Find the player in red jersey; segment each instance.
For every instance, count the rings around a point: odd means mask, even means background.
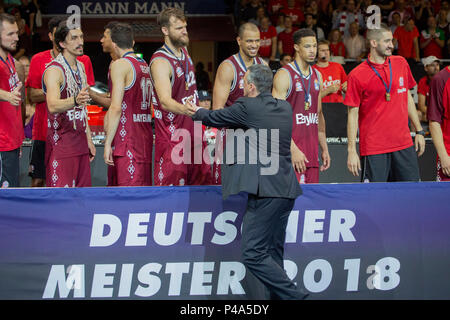
[[[55,32],[54,40],[61,52],[49,65],[44,72],[43,79],[43,87],[46,97],[48,112],[48,125],[46,147],[46,174],[47,186],[58,187],[84,187],[91,186],[90,162],[94,158],[96,150],[93,144],[87,120],[87,112],[86,105],[90,100],[85,70],[83,64],[77,60],[77,56],[83,55],[83,34],[80,28],[69,29],[64,20],[58,26]]]
[[[320,93],[322,89],[322,81],[320,72],[310,66],[314,63],[317,52],[317,40],[314,31],[310,29],[300,29],[294,33],[294,41],[295,57],[294,61],[278,70],[274,78],[273,89],[273,97],[286,100],[292,105],[293,111],[293,129],[291,147],[292,161],[299,183],[319,183],[319,144],[322,150],[321,156],[322,164],[320,171],[327,170],[330,166],[331,161],[326,140],[325,127],[325,120],[322,111],[322,106],[320,97]]]
[[[111,96],[111,104],[107,113],[106,139],[104,153],[105,162],[110,166],[114,166],[118,186],[148,186],[152,185],[151,176],[151,169],[153,137],[151,122],[150,96],[152,89],[148,64],[142,59],[137,57],[132,49],[134,45],[134,37],[132,28],[129,24],[117,23],[110,30],[111,38],[116,55],[120,57],[112,65],[110,70],[112,87]]]
[[[62,22],[66,20],[66,17],[54,17],[48,21],[48,36],[53,45],[52,49],[40,52],[33,56],[30,63],[29,73],[26,82],[27,92],[31,102],[36,104],[35,111],[32,135],[33,144],[31,154],[29,174],[32,178],[31,183],[31,187],[41,187],[45,186],[46,171],[45,164],[45,143],[47,135],[47,105],[45,95],[42,89],[42,77],[45,69],[50,63],[58,55],[60,51],[54,40],[54,34],[58,25]],[[88,85],[94,85],[95,82],[92,65],[89,57],[85,55],[76,58],[85,66]]]
[[[24,137],[24,132],[21,106],[23,101],[21,90],[22,85],[15,67],[15,60],[10,53],[16,51],[18,40],[18,27],[13,16],[2,13],[0,17],[0,111],[0,188],[11,187],[19,187],[19,158],[20,150]]]
[[[252,23],[243,23],[238,30],[238,35],[236,39],[239,46],[239,52],[224,60],[219,66],[216,75],[213,91],[213,110],[217,110],[230,106],[239,98],[244,96],[244,76],[248,67],[254,64],[266,64],[263,59],[257,57],[260,46],[260,32],[257,26]],[[223,148],[225,141],[225,127],[217,131],[216,141],[215,156],[213,167],[213,178],[214,184],[221,185],[221,173],[220,164],[222,160]]]
[[[450,97],[450,68],[447,66],[432,78],[430,86],[430,95],[429,104],[427,110],[427,115],[429,122],[429,126],[433,142],[438,155],[437,162],[437,181],[450,181]]]
[[[367,60],[356,67],[349,75],[346,95],[343,103],[349,107],[347,128],[348,136],[348,158],[347,165],[350,172],[355,176],[359,175],[362,167],[361,181],[368,182],[409,181],[420,181],[417,154],[422,155],[425,149],[424,131],[420,123],[414,101],[409,90],[416,85],[407,61],[402,56],[393,56],[392,52],[394,48],[392,32],[385,24],[378,29],[370,29],[367,34],[370,45],[370,54]],[[408,117],[416,129],[415,149],[408,125]],[[359,123],[359,145],[361,162],[356,150],[356,140],[358,128]]]
[[[168,185],[199,185],[212,184],[211,165],[200,159],[193,159],[199,150],[202,156],[207,145],[203,138],[203,134],[200,123],[199,130],[194,130],[194,121],[189,117],[192,113],[186,103],[189,100],[197,106],[198,95],[195,78],[195,70],[194,65],[186,49],[189,42],[186,19],[182,11],[176,8],[168,8],[159,13],[158,22],[164,37],[164,45],[154,53],[150,61],[151,75],[153,87],[152,103],[155,111],[155,151],[154,184],[159,186]],[[190,141],[186,141],[178,135],[187,132],[190,136]],[[178,161],[180,155],[187,159],[190,153],[191,158],[186,161]],[[177,151],[181,144],[183,153]],[[195,141],[201,141],[200,145],[196,145]]]

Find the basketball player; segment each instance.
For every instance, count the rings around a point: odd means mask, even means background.
[[[51,62],[44,72],[43,78],[48,110],[48,128],[46,146],[46,174],[47,186],[56,187],[86,187],[91,186],[91,175],[89,162],[93,160],[96,150],[93,144],[87,120],[87,114],[86,105],[90,100],[85,70],[83,64],[76,59],[83,54],[83,34],[80,28],[68,29],[67,24],[65,20],[58,25],[53,38],[61,53]]]
[[[150,104],[151,84],[149,67],[145,61],[135,55],[133,50],[134,40],[132,27],[128,24],[122,23],[117,23],[110,30],[111,38],[115,55],[121,57],[111,64],[111,80],[112,84],[111,99],[111,104],[107,113],[108,117],[106,129],[107,134],[105,143],[104,156],[105,162],[110,166],[114,166],[118,186],[151,186],[151,163],[152,157],[153,135],[151,124],[151,113]]]
[[[322,151],[321,155],[322,161],[321,171],[327,170],[330,165],[330,158],[327,145],[325,131],[325,122],[322,110],[320,95],[322,84],[320,72],[312,68],[317,52],[317,43],[316,36],[313,30],[304,28],[297,31],[293,35],[295,54],[294,61],[278,70],[274,78],[273,89],[273,97],[287,100],[292,105],[293,111],[293,129],[291,145],[292,161],[299,183],[319,183],[319,169],[318,148],[320,144]]]
[[[60,52],[58,46],[54,40],[54,36],[56,29],[61,22],[66,20],[66,17],[54,17],[49,20],[48,25],[48,36],[54,45],[52,49],[43,51],[38,53],[33,56],[30,63],[29,74],[26,81],[27,93],[31,102],[36,103],[32,135],[33,144],[32,147],[29,174],[32,178],[31,183],[31,187],[44,187],[46,175],[45,160],[45,143],[47,135],[47,107],[46,98],[42,88],[42,77],[46,68],[52,60],[58,56]],[[92,66],[90,59],[87,55],[77,56],[77,60],[83,63],[86,71],[87,81],[89,85],[94,85],[95,81]]]
[[[252,23],[244,23],[239,27],[238,34],[236,39],[239,46],[239,52],[224,60],[219,66],[216,75],[213,91],[213,110],[217,110],[230,106],[239,98],[244,96],[244,75],[250,65],[257,64],[266,64],[263,59],[257,57],[260,45],[260,32],[257,26]],[[218,132],[216,139],[215,158],[213,166],[213,184],[221,185],[221,176],[220,163],[222,160],[223,148],[225,141],[225,128],[221,128]]]
[[[152,101],[155,112],[155,154],[154,181],[155,185],[199,185],[212,184],[211,165],[202,160],[200,165],[195,163],[194,155],[199,151],[203,152],[206,147],[206,141],[203,141],[201,126],[199,130],[194,130],[194,123],[190,117],[191,112],[186,104],[188,100],[193,104],[197,106],[198,96],[195,78],[195,68],[186,48],[189,42],[186,19],[182,11],[176,8],[167,8],[159,14],[158,21],[164,36],[164,45],[154,53],[150,61],[151,74],[154,90]],[[174,157],[179,157],[180,153],[173,149],[179,146],[181,138],[185,153],[190,153],[191,158],[186,161],[174,161]],[[201,146],[188,143],[184,139],[177,136],[180,132],[188,132],[194,141],[201,141]],[[187,154],[183,153],[183,157]]]

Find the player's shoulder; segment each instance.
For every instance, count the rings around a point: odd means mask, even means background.
[[[50,50],[46,50],[37,53],[32,56],[31,61],[36,60],[34,61],[50,60],[48,61],[52,60],[52,56],[51,55]]]
[[[392,55],[388,58],[391,60],[391,63],[399,63],[403,64],[408,63],[406,59],[402,56],[398,55]]]

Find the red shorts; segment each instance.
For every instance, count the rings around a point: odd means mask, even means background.
[[[83,155],[59,159],[55,159],[51,154],[46,165],[46,185],[49,187],[92,187],[89,154],[85,154]]]
[[[301,173],[295,172],[298,181],[301,185],[302,184],[319,183],[319,168],[317,167],[308,167],[305,172]]]
[[[441,165],[439,158],[438,157],[437,164],[437,176],[436,181],[450,181],[450,177],[445,175],[442,170]]]
[[[138,162],[126,156],[113,156],[114,166],[107,166],[111,168],[111,173],[112,183],[116,183],[115,186],[152,186],[151,175],[151,162]]]
[[[175,164],[172,160],[172,148],[166,148],[165,150],[155,149],[154,180],[155,186],[166,186],[197,185],[211,185],[213,181],[212,178],[212,171],[211,164],[203,162],[200,164],[193,164],[195,163],[187,164],[183,163],[179,164]]]

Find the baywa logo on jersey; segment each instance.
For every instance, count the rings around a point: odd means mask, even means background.
[[[314,81],[315,90],[318,91],[320,90],[320,85],[318,80],[316,78]]]
[[[297,81],[295,86],[296,88],[294,89],[298,92],[303,90],[302,87],[301,83],[298,81]]]
[[[182,71],[181,67],[178,66],[176,70],[177,76],[177,77],[181,77],[183,74],[183,69]]]

